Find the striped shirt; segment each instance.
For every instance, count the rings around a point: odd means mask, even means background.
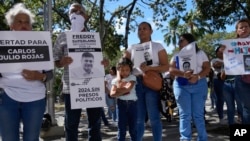
[[[63,33],[60,34],[57,38],[54,45],[53,50],[54,54],[53,52],[54,61],[59,61],[63,56],[67,56],[68,55],[68,51],[66,35],[64,31]],[[68,66],[66,67],[64,67],[64,71],[63,78],[62,83],[63,81],[63,88],[62,93],[67,94],[71,93],[70,92],[69,89],[69,70]]]

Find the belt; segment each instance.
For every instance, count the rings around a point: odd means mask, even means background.
[[[226,83],[234,83],[234,79],[232,80],[225,80]]]
[[[123,100],[118,98],[119,101],[130,103],[131,102],[136,102],[138,100]]]

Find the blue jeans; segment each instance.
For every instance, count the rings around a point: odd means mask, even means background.
[[[145,125],[146,114],[148,114],[148,115],[152,129],[153,137],[154,141],[161,141],[162,139],[162,126],[160,112],[159,106],[160,98],[160,94],[157,92],[143,85],[142,81],[142,77],[137,77],[136,92],[138,97],[137,104],[138,117],[137,120],[137,139],[138,141],[142,141],[144,139],[143,138],[145,127],[144,123]]]
[[[186,140],[190,141],[192,137],[192,132],[191,121],[194,121],[198,134],[198,136],[197,140],[200,141],[207,141],[207,134],[205,125],[204,112],[205,102],[207,97],[208,89],[207,82],[205,78],[204,78],[200,80],[195,84],[181,85],[180,86],[176,80],[173,82],[174,93],[179,111],[179,117],[180,119],[179,124],[179,128],[180,136],[181,134],[180,140]]]
[[[110,98],[107,93],[105,97],[106,99],[106,103],[108,107],[108,114],[109,118],[112,118],[114,122],[115,121],[117,120],[116,102],[116,99],[114,98]]]
[[[237,91],[235,91],[235,85],[234,81],[225,81],[224,84],[223,90],[224,94],[224,98],[226,102],[227,106],[227,112],[228,120],[228,124],[230,125],[236,123],[234,122],[235,110],[235,101],[237,106],[237,111],[242,118],[242,111],[243,111],[241,103],[240,104],[239,96]]]
[[[250,94],[250,84],[248,83],[246,83],[241,80],[241,76],[236,76],[235,79],[235,88],[238,93],[240,99],[241,105],[242,103],[243,111],[242,124],[250,124],[250,104],[249,100]]]
[[[117,101],[118,111],[118,141],[125,141],[126,133],[127,129],[126,131],[127,125],[128,125],[130,137],[131,137],[131,141],[136,141],[137,130],[136,126],[137,118],[137,101],[129,100],[122,100],[118,99]]]
[[[66,141],[78,141],[78,130],[81,114],[82,109],[71,109],[70,99],[70,95],[69,94],[65,94],[64,96],[65,100],[65,129]],[[101,113],[102,107],[97,107],[99,108],[87,108],[88,124],[88,140],[91,141],[101,141],[101,130],[100,132],[101,124]]]
[[[212,80],[214,81],[214,91],[216,95],[216,107],[217,113],[219,117],[219,119],[223,119],[224,117],[223,110],[224,102],[223,89],[224,81],[217,79]]]
[[[40,130],[41,128],[43,116],[45,111],[46,103],[46,102],[45,98],[37,101],[29,102],[19,102],[12,99],[3,91],[1,92],[0,93],[0,128],[2,139],[2,141],[18,141],[20,140],[19,133],[20,122],[24,123],[23,124],[23,140],[26,141],[39,141]]]

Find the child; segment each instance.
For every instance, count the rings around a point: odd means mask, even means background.
[[[136,81],[136,77],[135,76],[131,74],[133,64],[130,59],[126,58],[121,58],[117,65],[118,77],[112,80],[112,86],[111,91],[110,93],[111,97],[117,97],[118,115],[118,141],[125,141],[126,131],[127,124],[129,128],[129,133],[131,137],[131,141],[135,141],[137,132],[136,126],[137,116],[137,98],[135,88]]]

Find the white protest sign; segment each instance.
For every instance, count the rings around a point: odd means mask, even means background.
[[[98,107],[102,107],[106,106],[105,97],[105,95],[104,90],[105,92],[104,83],[104,77],[99,77],[101,78],[86,78],[79,80],[75,80],[70,82],[70,89],[71,107],[72,109],[87,108]]]
[[[193,70],[193,73],[196,74],[197,72],[197,59],[196,55],[195,42],[193,42],[189,44],[181,49],[179,53],[177,54],[176,58],[177,68],[179,68],[179,70],[184,71]]]
[[[1,70],[0,72],[20,72],[24,69],[33,70],[49,70],[54,69],[54,63],[52,54],[52,50],[51,35],[49,31],[0,31],[0,66]]]
[[[146,43],[139,44],[135,44],[131,46],[131,60],[133,61],[134,65],[134,70],[136,74],[138,74],[136,73],[142,74],[142,72],[140,68],[141,63],[146,62],[147,65],[152,65],[153,63],[153,59],[152,46],[152,42],[144,42]]]
[[[243,38],[239,39],[234,39],[224,40],[223,39],[222,44],[226,46],[226,47],[223,53],[223,58],[225,73],[229,75],[235,75],[250,74],[250,38]]]
[[[101,63],[103,59],[102,50],[99,35],[99,33],[93,32],[66,32],[68,48],[68,55],[73,58],[73,63],[69,65],[69,79],[70,83],[71,103],[71,108],[80,108],[99,107],[103,107],[105,104],[104,78],[105,74],[104,67]]]

